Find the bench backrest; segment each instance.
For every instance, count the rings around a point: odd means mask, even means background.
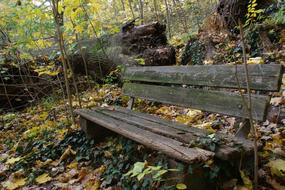
[[[245,106],[247,102],[247,95],[242,98],[239,92],[233,92],[217,90],[211,90],[210,87],[234,89],[231,91],[238,91],[236,89],[246,89],[246,73],[243,65],[203,65],[199,66],[168,66],[146,67],[127,67],[124,73],[124,80],[123,93],[128,96],[141,98],[153,101],[197,109],[205,111],[219,113],[239,117],[248,118],[247,110]],[[270,91],[272,92],[280,90],[283,69],[282,65],[248,65],[250,82],[250,89],[260,91]],[[269,96],[252,94],[252,112],[254,120],[264,120],[266,113],[266,109],[270,100]]]

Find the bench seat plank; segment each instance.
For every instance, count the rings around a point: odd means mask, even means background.
[[[144,130],[136,126],[111,117],[105,114],[99,112],[95,110],[78,110],[74,111],[82,117],[99,125],[117,133],[121,135],[131,139],[148,147],[158,150],[173,158],[178,159],[187,163],[199,162],[203,162],[213,158],[214,154],[213,152],[209,151],[199,148],[190,148],[186,147],[180,142],[176,140],[163,136],[157,134],[150,131]]]
[[[197,65],[193,66],[162,66],[140,67],[128,67],[123,75],[125,80],[140,82],[162,83],[169,84],[181,84],[197,86],[207,86],[211,87],[232,88],[236,88],[236,89],[240,87],[246,89],[247,86],[245,70],[243,65]],[[254,65],[248,65],[249,71],[250,84],[250,88],[254,90],[269,91],[279,91],[281,82],[282,70],[282,65],[275,64],[270,65],[264,64],[258,64]],[[238,85],[237,78],[238,77],[239,84]]]
[[[186,107],[190,107],[196,109],[212,112],[228,115],[239,117],[248,118],[247,110],[241,96],[237,94],[229,92],[219,91],[214,91],[201,89],[187,88],[178,87],[162,86],[145,84],[131,83],[125,83],[123,87],[123,93],[128,96],[141,98],[153,101]],[[265,117],[266,109],[269,102],[269,97],[261,95],[252,95],[252,111],[253,119],[262,121]],[[244,95],[244,99],[247,100],[247,95]]]
[[[133,111],[128,110],[124,108],[117,107],[111,110],[104,108],[97,108],[96,110],[109,116],[127,123],[134,125],[138,127],[161,135],[178,140],[188,146],[192,142],[199,139],[203,138],[207,138],[208,134],[206,130],[199,129],[174,122],[165,123],[165,120],[159,118],[151,115]],[[245,155],[252,153],[253,147],[253,143],[249,140],[243,140],[238,138],[230,137],[216,132],[215,137],[220,143],[215,151],[215,156],[222,160],[226,160],[238,158],[240,156],[241,148]],[[161,119],[163,122],[160,123]]]

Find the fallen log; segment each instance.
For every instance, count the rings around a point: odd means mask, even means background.
[[[175,55],[175,50],[173,47],[169,46],[163,46],[161,47],[156,48],[152,49],[146,49],[143,54],[143,58],[146,66],[157,66],[168,65],[172,65],[176,62]]]
[[[123,49],[122,50],[123,54],[131,56],[135,54],[139,58],[144,58],[144,64],[149,66],[153,66],[172,65],[176,63],[175,51],[173,47],[167,45],[167,38],[165,33],[166,29],[166,26],[157,22],[152,23],[138,26],[134,26],[125,30],[122,29],[122,32],[119,34]]]

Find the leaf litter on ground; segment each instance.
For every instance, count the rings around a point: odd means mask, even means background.
[[[117,168],[110,169],[113,167],[109,160],[120,163],[119,160],[114,160],[115,155],[132,158],[121,153],[126,147],[119,143],[115,148],[111,148],[113,145],[112,141],[108,140],[95,146],[93,141],[82,138],[85,135],[81,133],[79,125],[72,126],[71,130],[67,130],[72,125],[67,117],[67,113],[64,101],[60,99],[53,102],[53,105],[41,104],[16,113],[9,113],[4,115],[5,121],[5,125],[0,132],[0,166],[1,170],[0,175],[0,180],[2,188],[7,189],[16,189],[20,187],[32,188],[41,187],[53,187],[71,189],[75,188],[80,189],[99,189],[113,182],[108,179],[108,175],[116,175],[113,173]],[[211,133],[218,131],[226,133],[233,133],[236,129],[236,125],[238,122],[235,118],[206,113],[196,110],[159,104],[152,104],[147,101],[139,99],[135,102],[136,110],[156,115],[160,117],[188,125],[190,127],[196,127],[208,130]],[[121,94],[121,89],[114,85],[105,85],[98,89],[91,89],[81,94],[83,108],[91,108],[97,106],[104,106],[115,105],[126,106],[129,98]],[[284,162],[284,131],[284,127],[266,121],[260,128],[259,134],[263,139],[265,147],[262,151],[264,158],[269,159],[278,153],[280,160],[280,164]],[[266,167],[271,169],[267,175],[271,177],[271,182],[278,185],[278,181],[273,181],[277,173],[279,178],[283,171],[276,169],[276,164],[280,169],[279,164],[271,161]],[[284,106],[284,94],[275,97],[271,103],[275,106]],[[95,167],[91,163],[91,157],[95,155],[95,157],[103,162]],[[245,184],[250,185],[249,178],[242,174]],[[122,159],[123,163],[130,169],[131,165],[129,161]],[[119,176],[121,176],[128,171],[123,170]],[[22,175],[14,175],[23,170]],[[140,147],[139,145],[137,151],[144,151]],[[75,101],[74,107],[79,106]]]

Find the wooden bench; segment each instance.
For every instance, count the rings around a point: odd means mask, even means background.
[[[84,109],[76,110],[75,113],[81,116],[80,119],[81,126],[86,133],[97,138],[103,137],[107,129],[124,136],[153,149],[160,151],[171,157],[187,163],[200,162],[215,158],[223,160],[233,159],[238,157],[242,154],[251,154],[253,149],[253,143],[249,140],[219,133],[211,135],[205,130],[199,129],[163,119],[149,114],[142,113],[132,110],[135,98],[141,98],[151,101],[197,109],[209,112],[238,117],[247,119],[248,115],[246,107],[247,99],[246,93],[243,98],[237,89],[246,89],[246,80],[244,66],[240,65],[204,65],[202,66],[171,66],[149,67],[130,67],[125,70],[124,77],[123,93],[131,97],[128,108],[117,107],[103,108],[97,108],[90,110]],[[282,73],[282,65],[249,65],[250,88],[261,93],[279,91],[281,83]],[[267,95],[261,95],[255,92],[252,96],[252,114],[255,121],[264,121],[269,103],[270,97]]]

